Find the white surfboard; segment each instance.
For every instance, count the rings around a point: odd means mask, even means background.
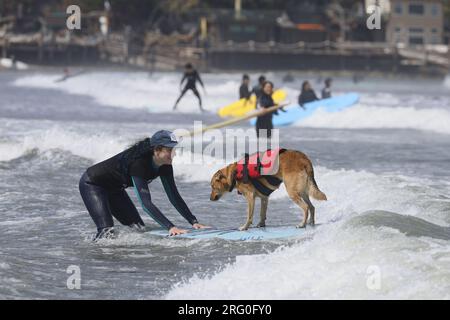
[[[281,226],[278,227],[251,228],[245,231],[241,231],[236,229],[205,229],[195,230],[191,229],[188,233],[175,236],[169,236],[167,230],[163,229],[152,230],[148,232],[151,235],[164,237],[177,238],[200,239],[208,239],[217,238],[226,240],[243,241],[256,241],[287,238],[292,238],[299,237],[305,234],[307,230],[311,230],[316,227],[307,226],[306,228],[297,228],[294,226]]]

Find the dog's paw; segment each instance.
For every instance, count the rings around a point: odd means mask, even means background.
[[[244,226],[240,226],[239,229],[241,231],[243,231],[248,230],[249,226],[247,225],[242,225]]]
[[[265,222],[259,222],[257,225],[258,228],[262,228],[267,226],[266,225]]]
[[[306,226],[306,224],[302,223],[300,224],[299,224],[295,227],[298,228],[305,228]]]

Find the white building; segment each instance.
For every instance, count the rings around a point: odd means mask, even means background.
[[[390,43],[402,43],[410,45],[433,44],[442,44],[443,40],[444,18],[442,0],[390,0],[390,13],[386,33],[386,40]]]

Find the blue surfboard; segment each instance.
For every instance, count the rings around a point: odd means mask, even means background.
[[[278,115],[274,115],[273,120],[274,126],[287,126],[298,122],[311,116],[315,112],[319,109],[323,109],[327,112],[337,112],[354,105],[359,101],[359,95],[356,93],[348,93],[342,95],[312,102],[304,104],[306,110],[302,108],[297,104],[285,107],[286,112],[278,111]],[[253,125],[257,124],[256,123],[256,119],[253,119],[249,122]]]
[[[236,229],[211,229],[189,230],[189,232],[185,234],[170,237],[167,230],[163,229],[158,229],[147,232],[152,235],[174,238],[203,239],[208,239],[217,238],[226,240],[243,241],[251,241],[276,239],[297,237],[305,234],[306,229],[311,230],[311,227],[303,228],[297,228],[294,226],[284,226],[280,227],[251,228],[245,231],[240,231]]]

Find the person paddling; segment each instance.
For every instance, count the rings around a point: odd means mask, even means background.
[[[304,109],[305,109],[304,104],[314,101],[319,100],[319,99],[316,95],[309,82],[307,81],[303,81],[301,92],[298,98],[298,104]]]

